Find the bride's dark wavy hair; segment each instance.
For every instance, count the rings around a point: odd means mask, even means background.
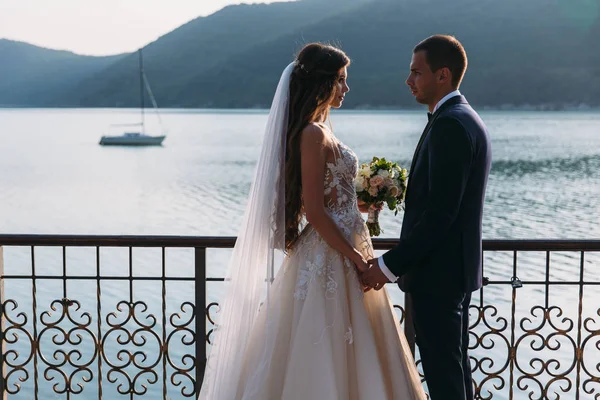
[[[343,51],[330,45],[318,43],[311,43],[302,48],[296,58],[296,64],[291,75],[285,166],[285,239],[286,249],[290,249],[294,245],[300,234],[300,224],[302,217],[302,192],[300,146],[301,134],[303,130],[309,123],[317,121],[325,121],[329,115],[331,102],[335,94],[335,88],[339,75],[340,70],[350,64],[350,59]]]

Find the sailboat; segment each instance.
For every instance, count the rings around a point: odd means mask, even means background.
[[[102,136],[99,145],[105,145],[128,146],[161,146],[166,136],[163,128],[162,121],[158,112],[158,107],[145,74],[144,72],[142,50],[139,50],[139,64],[140,86],[141,122],[134,124],[121,124],[112,126],[141,126],[140,132],[126,132],[118,136]],[[145,133],[145,116],[144,93],[144,88],[147,90],[157,115],[163,134],[156,136],[149,135]]]

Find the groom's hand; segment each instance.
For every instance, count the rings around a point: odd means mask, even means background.
[[[370,268],[362,274],[362,280],[367,286],[371,287],[376,290],[382,289],[385,284],[390,282],[389,280],[381,270],[378,263],[378,261],[376,258],[368,261]]]

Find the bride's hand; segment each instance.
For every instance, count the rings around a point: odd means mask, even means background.
[[[359,211],[363,213],[368,213],[371,208],[378,209],[379,211],[383,210],[384,204],[385,203],[379,203],[371,205],[369,205],[361,200],[357,200]]]
[[[360,212],[363,213],[368,213],[369,207],[366,203],[361,200],[358,200],[358,207]]]
[[[368,270],[370,266],[369,265],[364,257],[358,250],[354,250],[354,254],[352,258],[351,259],[355,265],[356,268],[358,273],[361,274]]]
[[[362,277],[362,274],[367,271],[370,267],[367,261],[359,251],[355,250],[355,254],[351,259],[354,264],[358,274],[358,278],[361,284],[362,288],[365,293],[371,290],[372,288],[364,284]]]

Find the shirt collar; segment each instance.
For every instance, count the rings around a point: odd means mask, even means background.
[[[434,108],[433,113],[435,113],[442,105],[444,103],[451,98],[458,96],[462,95],[461,94],[459,90],[454,90],[445,96],[438,102]]]

